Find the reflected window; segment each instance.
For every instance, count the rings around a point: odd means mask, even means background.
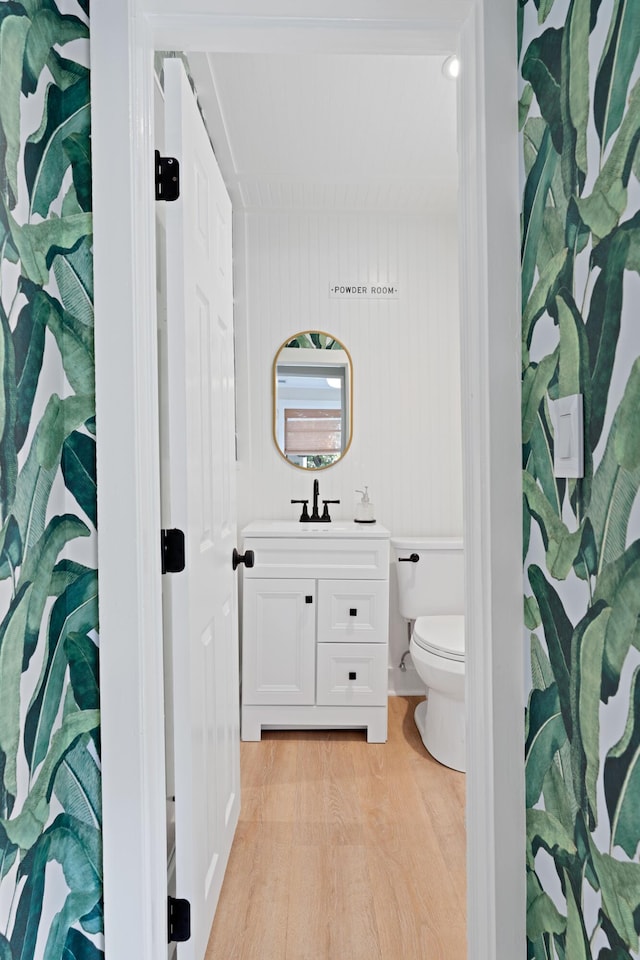
[[[349,445],[350,437],[350,358],[341,343],[328,335],[308,331],[285,343],[278,353],[274,367],[274,436],[279,451],[291,464],[308,469],[317,469],[328,466],[340,459]],[[321,336],[323,342],[315,342]]]

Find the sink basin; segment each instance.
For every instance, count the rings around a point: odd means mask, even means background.
[[[380,524],[361,524],[354,521],[344,521],[340,520],[327,523],[308,522],[304,523],[291,520],[263,520],[250,523],[242,531],[242,537],[301,538],[315,537],[322,538],[360,538],[385,539],[390,536],[390,532]]]

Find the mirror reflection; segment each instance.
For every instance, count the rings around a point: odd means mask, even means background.
[[[273,393],[274,439],[279,452],[288,462],[303,469],[323,469],[338,461],[346,452],[351,441],[352,376],[351,359],[346,347],[332,335],[321,331],[308,330],[296,334],[285,341],[277,352],[274,362],[274,389]]]

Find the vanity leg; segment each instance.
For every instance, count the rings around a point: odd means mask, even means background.
[[[367,743],[385,743],[387,740],[387,710],[385,706],[378,716],[369,721],[367,728]]]
[[[242,741],[260,741],[262,725],[258,718],[246,709],[242,709],[241,738]]]

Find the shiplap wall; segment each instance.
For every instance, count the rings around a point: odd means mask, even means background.
[[[236,217],[236,353],[239,528],[254,518],[297,518],[300,510],[289,501],[311,496],[313,477],[319,477],[321,497],[342,500],[331,512],[335,519],[352,519],[357,489],[368,483],[377,518],[396,535],[462,535],[462,489],[457,242],[455,213],[414,215],[245,213]],[[304,472],[283,461],[272,440],[272,361],[279,346],[290,335],[305,329],[320,329],[335,335],[350,350],[354,367],[353,442],[342,462],[323,471]],[[329,284],[335,282],[397,282],[400,299],[391,301],[329,299]],[[391,664],[395,667],[406,646],[406,629],[396,612],[395,572],[392,568]],[[405,678],[394,668],[391,683],[402,690],[412,685],[411,671]]]

